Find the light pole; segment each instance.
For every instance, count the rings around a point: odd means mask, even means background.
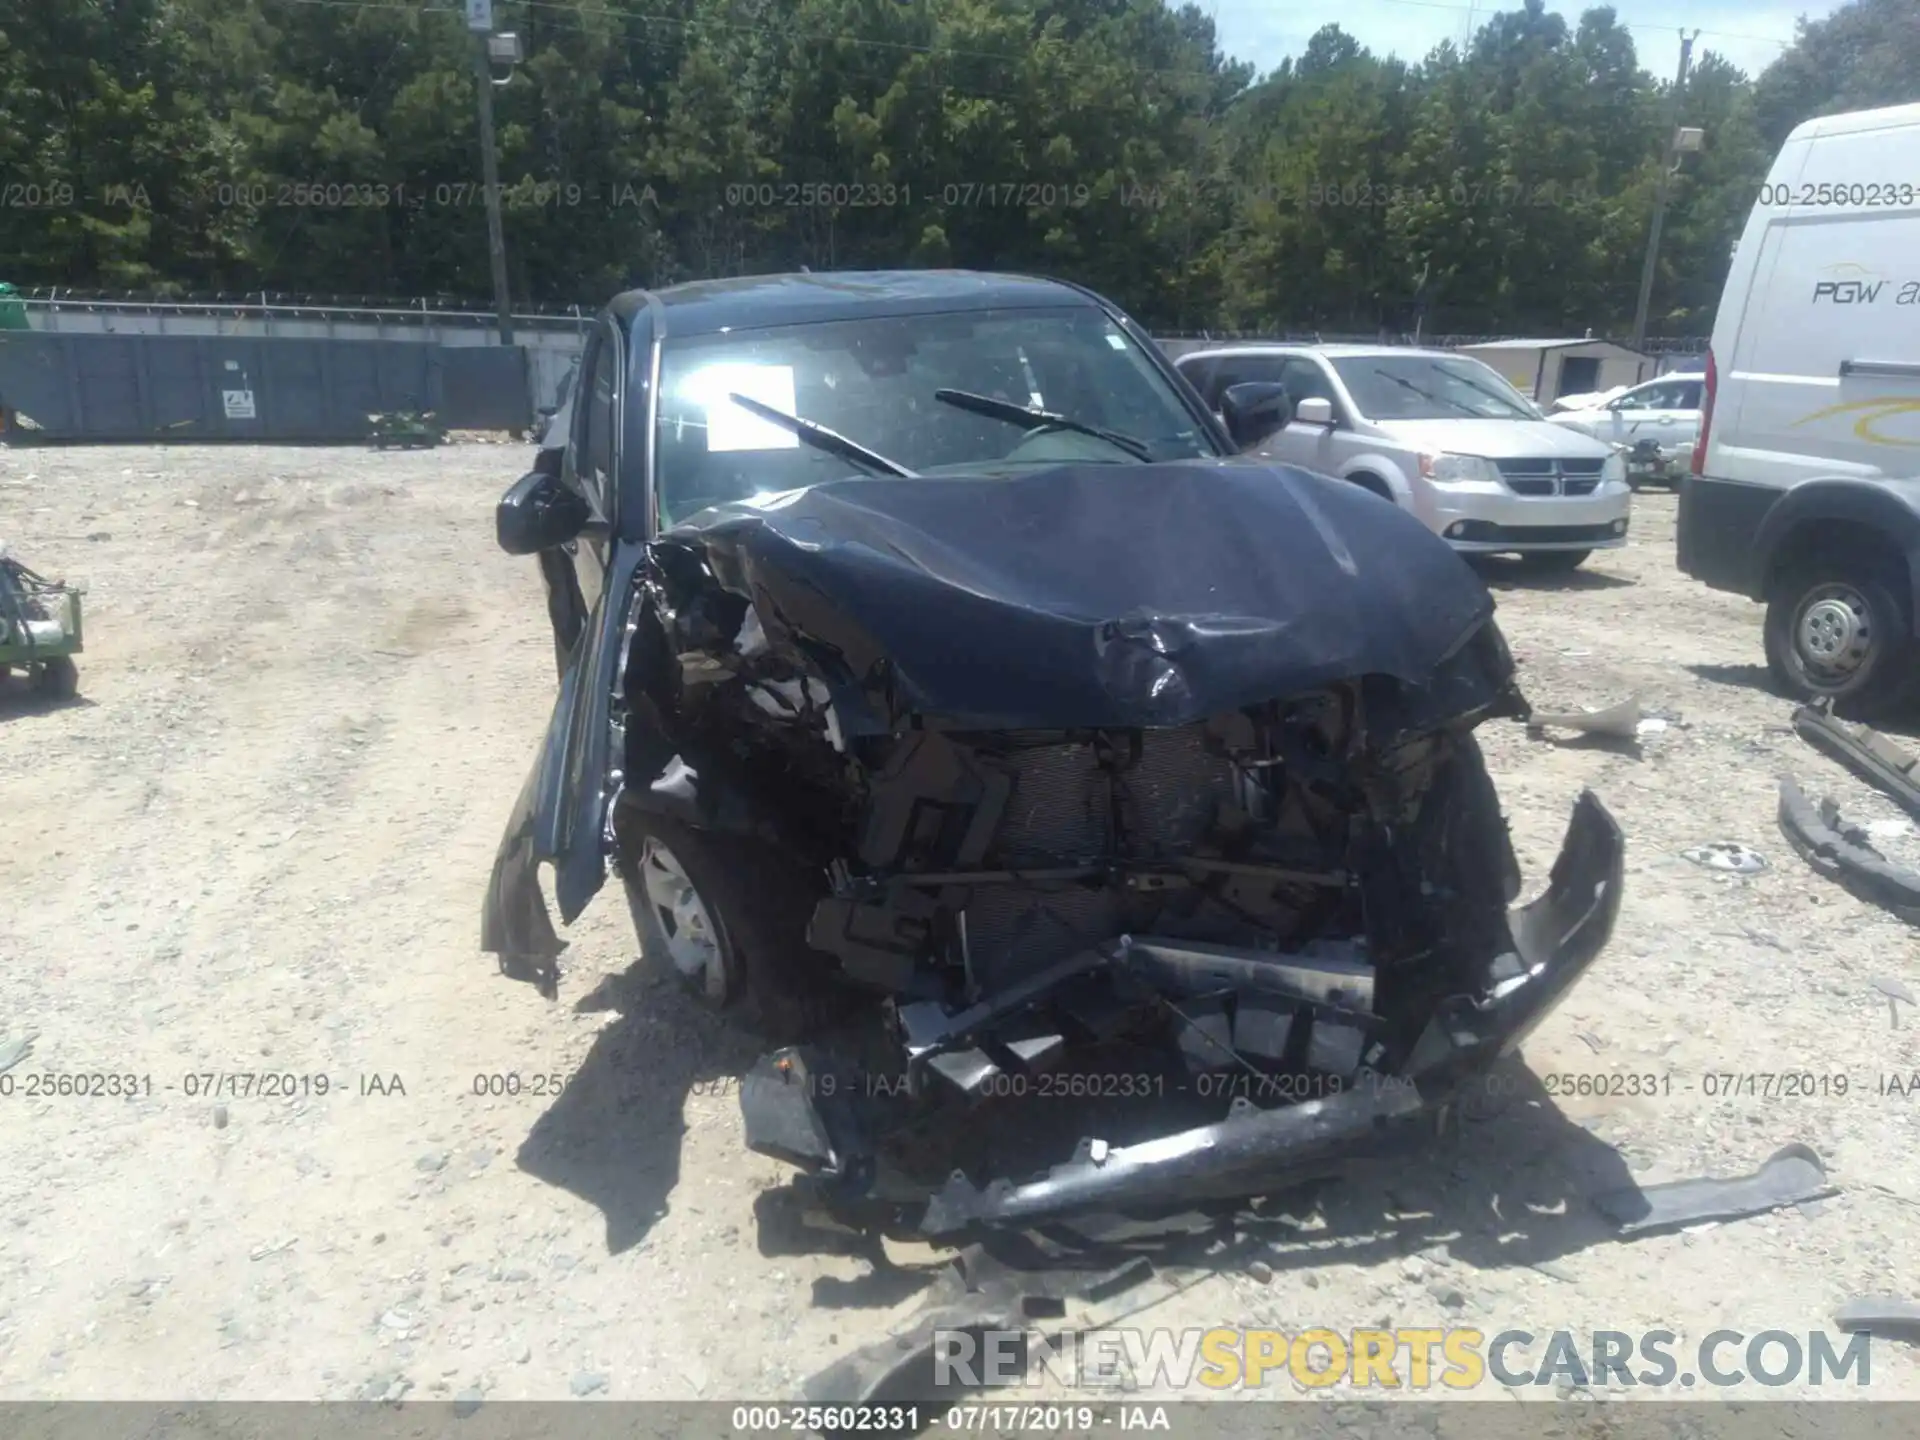
[[[1671,178],[1676,166],[1681,133],[1679,122],[1683,92],[1689,69],[1691,50],[1699,32],[1697,28],[1691,36],[1681,31],[1681,54],[1670,109],[1654,208],[1637,299],[1632,335],[1632,348],[1639,351],[1644,341]]]
[[[503,346],[514,344],[510,307],[491,95],[494,84],[492,69],[496,42],[506,41],[509,60],[518,59],[518,37],[493,35],[492,0],[466,0],[467,29],[474,35],[474,65],[490,264],[500,342]]]

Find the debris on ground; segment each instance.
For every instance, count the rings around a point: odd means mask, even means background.
[[[1759,873],[1769,868],[1769,863],[1761,853],[1739,842],[1717,841],[1689,848],[1681,852],[1682,858],[1702,867],[1727,873],[1746,875]]]
[[[1827,708],[1819,705],[1803,705],[1792,716],[1792,728],[1810,744],[1891,798],[1911,815],[1920,819],[1920,759],[1864,724],[1851,724],[1835,719]]]
[[[1837,1193],[1819,1156],[1810,1148],[1796,1142],[1782,1147],[1751,1175],[1725,1179],[1707,1177],[1607,1191],[1592,1197],[1593,1206],[1615,1223],[1622,1238],[1703,1222],[1737,1219]]]
[[[1911,989],[1902,981],[1889,977],[1874,977],[1870,982],[1872,987],[1888,999],[1890,1015],[1890,1028],[1899,1028],[1898,1003],[1917,1004],[1916,999]]]
[[[11,1069],[31,1054],[36,1036],[31,1032],[20,1037],[0,1043],[0,1073]]]
[[[1536,733],[1549,727],[1575,730],[1587,734],[1623,739],[1634,739],[1639,733],[1644,717],[1637,697],[1631,697],[1610,707],[1574,712],[1555,712],[1533,711],[1527,718],[1527,728]]]
[[[1866,830],[1843,819],[1833,798],[1823,798],[1817,810],[1790,775],[1780,778],[1778,818],[1783,833],[1798,853],[1818,872],[1860,898],[1881,906],[1909,923],[1920,924],[1920,872],[1891,863],[1871,842]]]
[[[1834,1323],[1841,1331],[1851,1333],[1864,1331],[1876,1336],[1920,1342],[1920,1302],[1896,1297],[1861,1297],[1846,1302],[1834,1312]]]
[[[956,1253],[922,1304],[891,1337],[844,1355],[803,1383],[804,1398],[815,1404],[869,1404],[941,1401],[978,1387],[979,1366],[963,1363],[935,1365],[937,1337],[943,1334],[1100,1328],[1113,1325],[1194,1286],[1215,1273],[1231,1244],[1231,1228],[1223,1222],[1180,1242],[1159,1258],[1106,1246],[1062,1252],[1045,1244],[1018,1256],[1020,1264],[979,1243]]]

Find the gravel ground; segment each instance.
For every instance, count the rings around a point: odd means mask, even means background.
[[[476,945],[479,900],[500,831],[544,724],[554,682],[537,572],[492,546],[491,508],[520,450],[466,443],[426,452],[122,447],[0,451],[0,532],[34,568],[90,583],[80,703],[44,710],[14,686],[0,701],[0,1038],[38,1035],[0,1108],[0,1394],[10,1398],[775,1397],[852,1345],[878,1339],[915,1299],[938,1253],[901,1246],[891,1272],[850,1257],[761,1254],[753,1201],[786,1172],[742,1149],[734,1077],[758,1049],[644,974],[619,900],[606,894],[574,930],[558,1004],[499,977]],[[1638,501],[1635,542],[1560,583],[1496,573],[1502,617],[1537,707],[1600,705],[1633,693],[1673,721],[1634,757],[1497,724],[1482,731],[1532,890],[1540,887],[1579,789],[1594,787],[1628,833],[1628,894],[1611,950],[1525,1049],[1534,1076],[1623,1072],[1661,1077],[1652,1096],[1550,1096],[1532,1079],[1380,1183],[1329,1190],[1297,1239],[1167,1301],[1132,1324],[1440,1325],[1535,1329],[1818,1330],[1850,1295],[1914,1292],[1920,1249],[1920,1098],[1881,1094],[1882,1077],[1920,1071],[1920,1019],[1873,988],[1876,977],[1914,979],[1911,931],[1811,873],[1774,826],[1774,775],[1789,768],[1860,821],[1898,822],[1899,812],[1794,737],[1760,667],[1759,608],[1684,581],[1672,567],[1673,498],[1653,492]],[[1582,1197],[1611,1183],[1746,1172],[1792,1140],[1816,1148],[1842,1192],[1830,1201],[1665,1237],[1616,1242]],[[1815,1076],[1814,1096],[1706,1095],[1704,1076],[1791,1070]],[[1715,839],[1754,845],[1772,866],[1750,879],[1702,870],[1679,852]],[[24,1093],[43,1074],[138,1076],[133,1099]],[[1872,1395],[1920,1396],[1911,1350],[1875,1343]],[[1889,854],[1920,865],[1920,838],[1890,823]],[[519,1074],[518,1096],[477,1095],[475,1077]],[[245,1093],[269,1072],[290,1096]],[[1742,1399],[1802,1394],[1746,1385]]]

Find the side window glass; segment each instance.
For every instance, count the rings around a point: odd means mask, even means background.
[[[612,522],[614,489],[613,476],[616,419],[614,393],[617,358],[603,332],[596,332],[590,337],[573,390],[574,426],[568,458],[563,470],[563,479],[584,496],[599,521]]]
[[[1293,360],[1288,363],[1282,378],[1291,399],[1297,404],[1300,400],[1308,398],[1323,398],[1333,403],[1335,398],[1332,388],[1325,374],[1317,363],[1309,360]]]
[[[1703,403],[1703,384],[1699,382],[1689,382],[1683,386],[1679,404],[1676,408],[1687,410],[1696,410],[1701,408]]]
[[[596,477],[603,480],[610,477],[613,466],[614,420],[612,354],[603,347],[590,382],[586,444],[584,452],[588,466]]]
[[[566,470],[580,487],[585,487],[592,465],[591,455],[594,442],[595,406],[589,403],[594,393],[594,377],[598,369],[603,347],[597,335],[589,339],[585,353],[574,377],[571,394],[573,426]]]

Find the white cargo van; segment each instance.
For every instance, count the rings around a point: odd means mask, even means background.
[[[1832,697],[1843,714],[1894,709],[1912,696],[1920,676],[1915,614],[1920,613],[1920,104],[1813,120],[1793,130],[1771,170],[1737,247],[1712,334],[1700,437],[1679,506],[1678,559],[1681,570],[1713,587],[1766,602],[1765,647],[1770,669],[1783,688],[1800,698]]]

